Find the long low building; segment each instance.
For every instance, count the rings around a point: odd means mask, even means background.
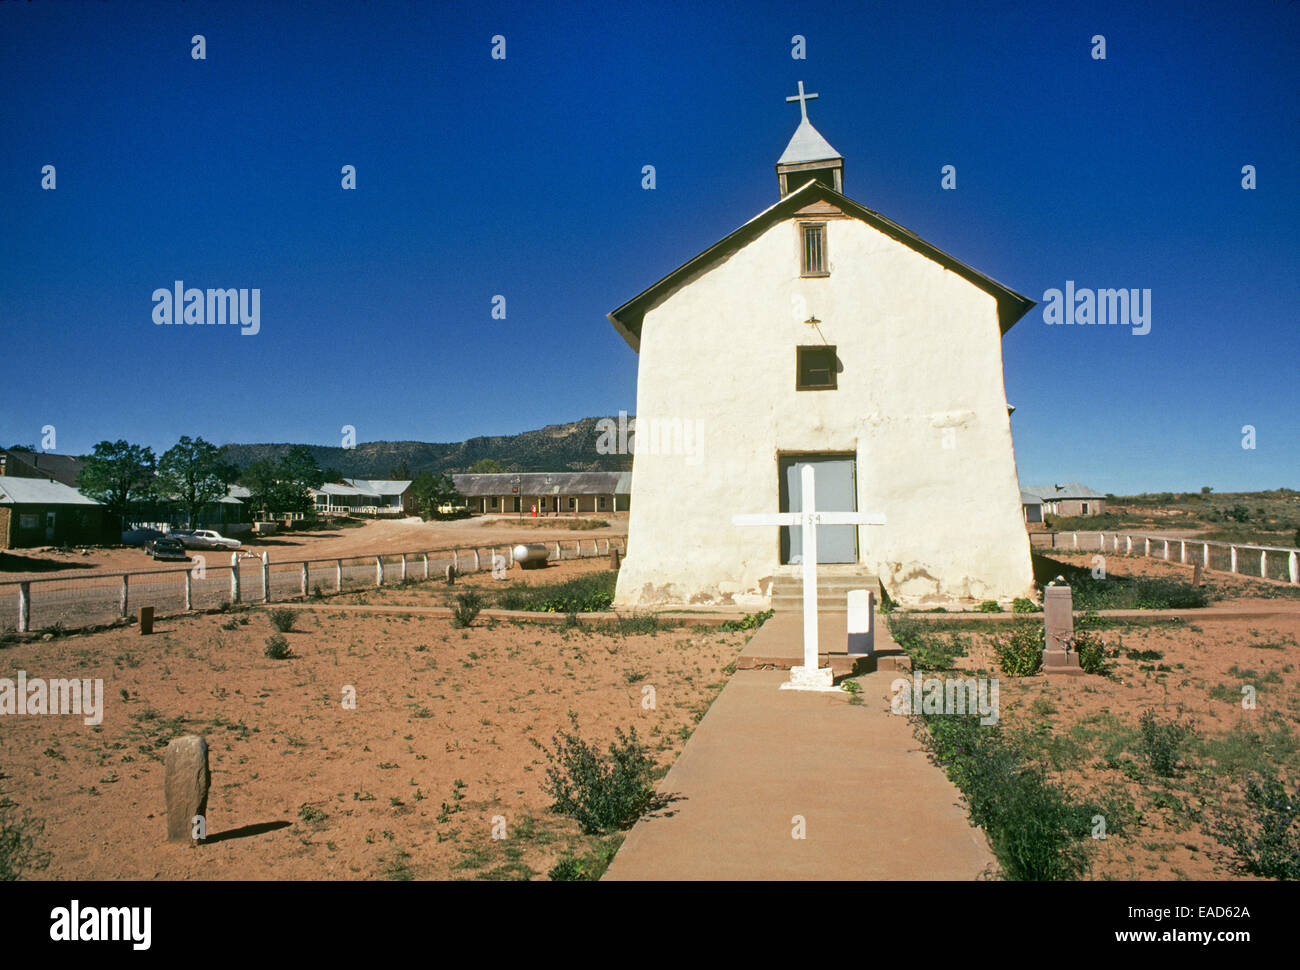
[[[111,538],[106,531],[105,507],[76,490],[60,482],[38,478],[0,476],[0,549],[52,545],[74,545],[103,543]]]
[[[466,497],[469,511],[481,513],[513,513],[530,514],[535,506],[538,514],[575,513],[587,512],[612,514],[626,511],[630,504],[631,472],[567,472],[452,474],[456,490]]]

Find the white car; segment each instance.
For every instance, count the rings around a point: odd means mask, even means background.
[[[241,543],[237,540],[225,537],[213,530],[200,529],[189,533],[177,536],[187,548],[214,549],[218,548],[231,549],[240,549]]]

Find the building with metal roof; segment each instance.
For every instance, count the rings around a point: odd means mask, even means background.
[[[106,541],[104,506],[63,483],[46,479],[0,476],[0,548],[12,548],[51,545],[97,544]]]

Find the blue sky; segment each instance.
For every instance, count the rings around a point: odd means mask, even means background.
[[[39,443],[43,425],[56,427],[58,452],[85,452],[99,439],[123,437],[163,450],[184,433],[219,442],[296,441],[338,445],[345,423],[361,440],[457,440],[635,409],[636,358],[603,316],[776,200],[775,162],[799,119],[785,100],[800,79],[820,95],[809,116],[846,159],[846,193],[1030,298],[1065,285],[1151,289],[1152,330],[1048,326],[1037,307],[1003,339],[1006,382],[1022,482],[1082,480],[1106,492],[1300,485],[1300,307],[1299,62],[1300,4],[949,4],[59,3],[0,3],[0,307],[4,338],[0,444]],[[153,325],[151,293],[180,279],[188,286],[262,288],[262,332]],[[357,166],[357,191],[340,189],[342,165]],[[957,166],[957,190],[940,189],[942,165]],[[56,165],[57,189],[39,187],[44,164]],[[640,188],[644,164],[657,166],[657,189]],[[1257,166],[1258,189],[1241,188],[1245,164]],[[207,59],[191,58],[192,35],[205,35]],[[806,60],[791,58],[792,35],[806,37]],[[1091,58],[1093,35],[1106,37],[1106,60]],[[491,318],[494,295],[506,296],[506,320]],[[1256,449],[1242,449],[1242,426],[1256,427]],[[506,37],[506,59],[489,56],[496,34]]]

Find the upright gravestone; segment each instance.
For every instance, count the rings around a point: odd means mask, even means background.
[[[1199,563],[1195,563],[1193,573],[1192,584],[1197,587],[1202,586],[1203,580],[1202,565]]]
[[[1050,585],[1044,590],[1045,644],[1042,656],[1043,671],[1047,673],[1082,674],[1076,652],[1072,649],[1074,633],[1072,607],[1072,589],[1067,585]]]
[[[208,761],[208,749],[204,739],[196,735],[186,735],[170,741],[165,752],[165,791],[167,811],[167,836],[169,842],[190,842],[194,840],[195,817],[203,817],[206,830],[206,811],[210,777]]]
[[[865,589],[848,590],[847,597],[847,653],[851,656],[871,656],[874,652],[873,591]]]

